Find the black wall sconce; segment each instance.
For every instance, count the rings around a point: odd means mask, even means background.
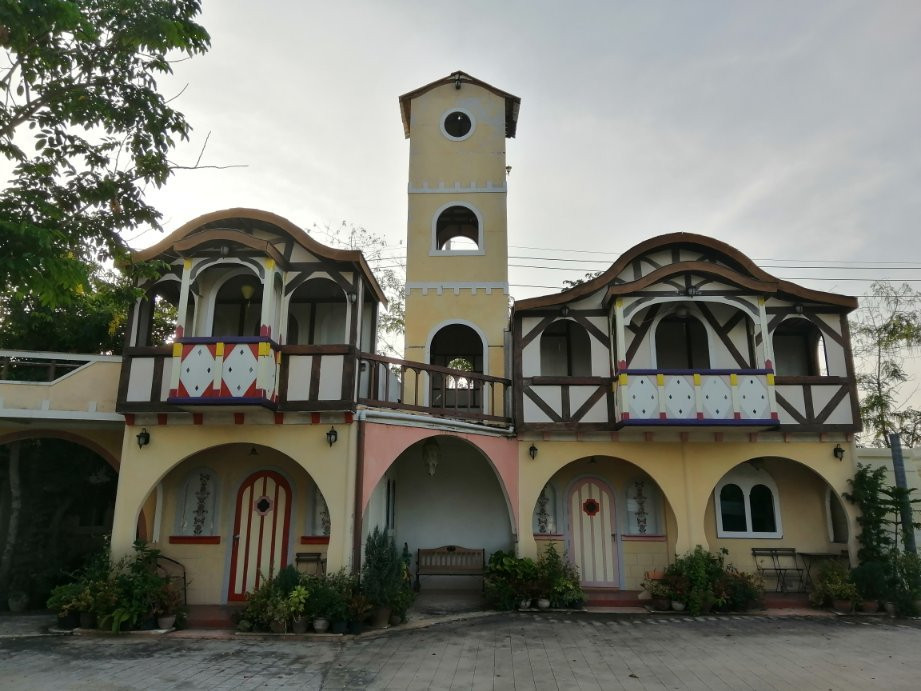
[[[833,450],[833,454],[835,458],[839,461],[843,460],[845,454],[845,450],[839,445],[841,444],[837,444]]]
[[[330,426],[332,427],[326,432],[326,439],[330,447],[337,442],[338,438],[338,433],[334,426]]]
[[[528,453],[531,459],[535,460],[538,453],[538,448],[532,443],[528,449]]]
[[[145,426],[136,436],[139,449],[149,444],[150,442],[150,434]]]

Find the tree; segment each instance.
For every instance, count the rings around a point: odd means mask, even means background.
[[[404,297],[405,267],[402,262],[386,255],[388,247],[386,237],[381,234],[374,233],[362,227],[342,221],[339,226],[333,227],[328,224],[321,226],[314,224],[309,232],[316,236],[320,236],[320,241],[331,246],[354,250],[361,250],[366,260],[374,270],[375,276],[389,302],[387,310],[378,316],[378,349],[385,355],[402,357],[402,347],[398,347],[395,342],[403,334],[405,327],[405,301]]]
[[[176,53],[201,54],[209,48],[210,36],[194,19],[200,12],[200,0],[0,0],[0,43],[8,62],[0,67],[0,87],[4,96],[0,111],[0,153],[13,167],[13,178],[0,194],[0,293],[33,298],[47,305],[66,304],[89,286],[89,277],[99,260],[127,258],[128,247],[119,232],[145,225],[159,228],[160,213],[145,201],[144,190],[147,185],[162,186],[176,167],[167,157],[178,139],[188,139],[190,125],[157,90],[157,77],[171,73],[170,57]]]
[[[906,284],[898,286],[883,282],[875,282],[871,288],[873,296],[864,302],[851,325],[854,351],[860,370],[856,378],[862,395],[860,409],[864,430],[862,441],[874,446],[889,446],[889,434],[898,433],[907,446],[916,446],[921,440],[921,411],[908,405],[901,388],[910,378],[905,366],[905,357],[921,345],[921,293],[914,291]]]
[[[584,274],[583,278],[579,278],[571,280],[564,280],[561,292],[571,289],[579,285],[583,284],[599,276],[604,272],[601,270],[592,272],[588,272]]]

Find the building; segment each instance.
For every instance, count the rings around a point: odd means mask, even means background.
[[[854,469],[858,400],[846,318],[856,299],[807,289],[771,276],[725,242],[684,232],[641,241],[599,276],[573,289],[508,305],[505,139],[515,136],[520,99],[460,71],[400,97],[404,131],[409,143],[405,361],[376,354],[375,324],[385,297],[360,253],[326,248],[285,219],[263,211],[231,208],[192,220],[137,258],[162,260],[169,269],[142,286],[146,294],[133,308],[129,337],[122,358],[87,357],[73,372],[40,384],[0,383],[0,443],[43,435],[62,436],[99,450],[120,475],[112,528],[112,548],[123,553],[140,536],[186,567],[192,603],[239,601],[260,577],[300,557],[335,569],[359,564],[363,535],[380,525],[411,550],[450,544],[535,555],[549,542],[565,548],[589,589],[636,590],[646,572],[697,545],[726,549],[737,566],[751,570],[753,546],[789,546],[808,553],[854,550],[854,509],[840,500]],[[8,362],[78,360],[73,356],[5,353]],[[172,342],[157,342],[154,317],[176,319]],[[465,586],[448,578],[423,587]]]

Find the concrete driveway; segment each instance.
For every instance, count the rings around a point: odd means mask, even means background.
[[[189,632],[159,636],[37,636],[25,633],[0,637],[0,686],[4,689],[124,689],[305,688],[344,689],[381,688],[408,689],[781,689],[921,689],[921,621],[882,618],[751,615],[701,617],[583,613],[526,613],[476,617],[357,638],[292,639],[247,637]]]

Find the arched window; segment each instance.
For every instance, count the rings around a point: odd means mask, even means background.
[[[778,325],[773,334],[773,344],[776,374],[783,376],[827,376],[827,369],[824,339],[817,325],[804,318],[786,319]]]
[[[434,250],[442,252],[475,252],[483,249],[482,238],[482,232],[478,216],[471,208],[460,205],[452,205],[439,213],[435,222],[434,237]]]
[[[176,330],[178,310],[180,295],[180,285],[178,281],[164,281],[151,289],[139,302],[136,344],[140,346],[154,346],[165,345],[173,341]],[[190,324],[193,316],[193,307],[190,295],[190,305],[187,311],[187,320]]]
[[[206,536],[215,535],[217,499],[216,477],[213,471],[207,468],[200,468],[189,473],[185,479],[180,495],[180,504],[177,508],[176,525],[176,534],[186,536]]]
[[[717,485],[714,495],[716,507],[717,533],[719,537],[780,538],[782,534],[779,506],[779,494],[776,484],[767,472],[746,463],[737,467],[725,475]]]
[[[430,364],[468,372],[483,373],[484,358],[483,343],[478,333],[472,328],[463,324],[451,324],[442,328],[436,333],[431,342],[429,356]],[[474,380],[460,375],[431,373],[431,405],[438,407],[445,407],[461,409],[481,409],[481,391]]]
[[[655,337],[657,370],[702,370],[710,368],[709,348],[706,329],[699,319],[692,316],[673,314],[662,319],[657,326]]]
[[[259,277],[247,272],[233,276],[222,283],[216,295],[214,305],[212,335],[216,337],[227,336],[233,337],[258,336],[260,332],[263,296],[263,287]]]
[[[829,486],[826,490],[826,499],[827,521],[829,540],[834,543],[847,543],[849,535],[847,515],[841,501]]]
[[[584,327],[571,319],[562,319],[555,322],[545,329],[540,339],[541,375],[546,376],[592,376],[590,338]]]

